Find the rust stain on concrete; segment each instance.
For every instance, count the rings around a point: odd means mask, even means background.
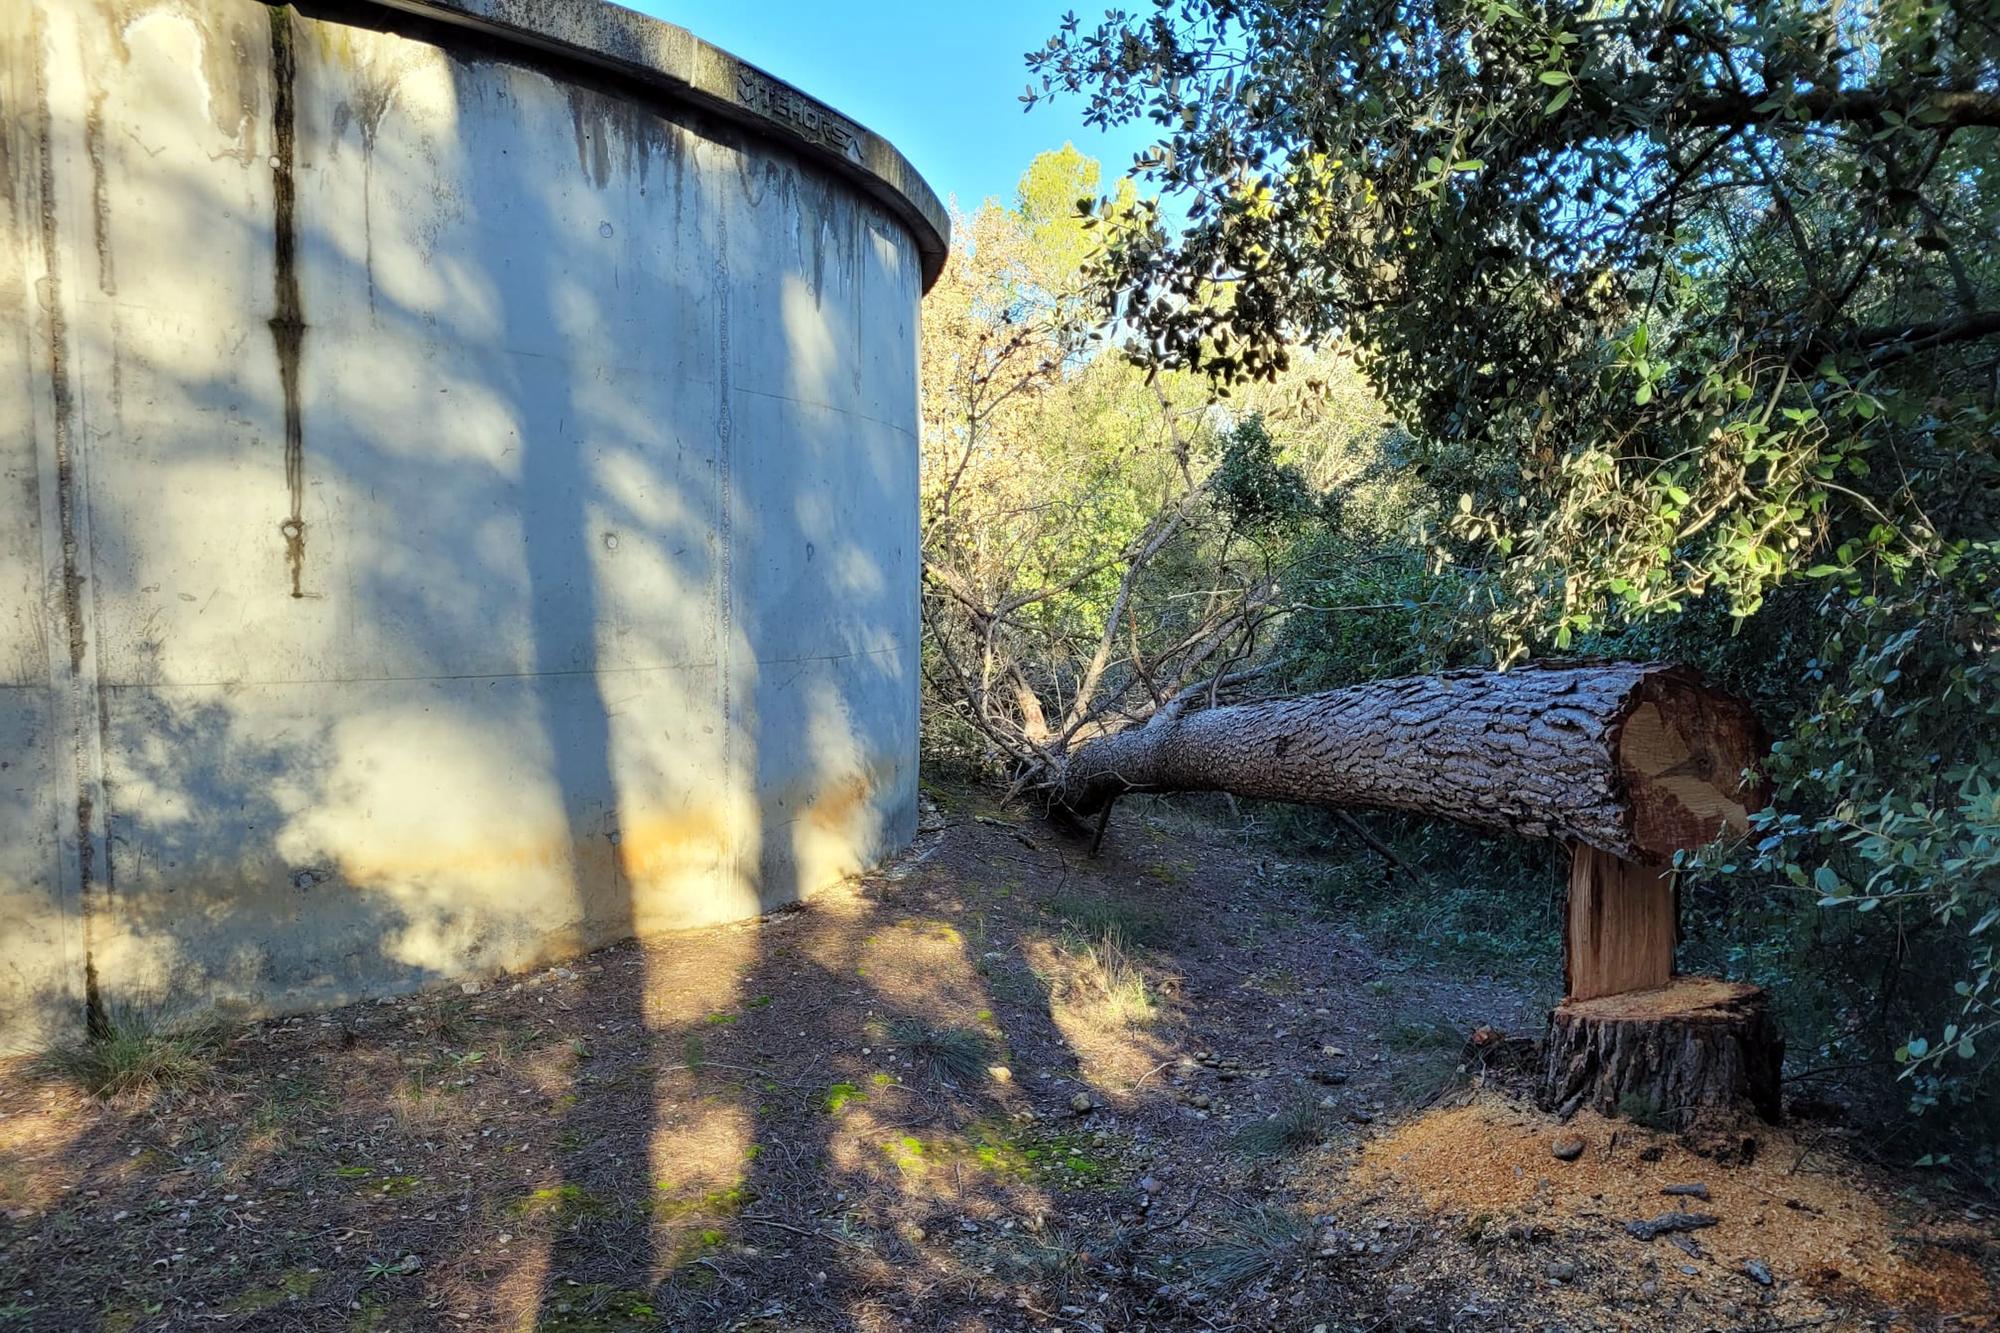
[[[296,56],[290,11],[275,7],[270,11],[271,67],[273,86],[274,279],[276,307],[269,324],[278,363],[284,414],[284,466],[289,514],[281,523],[293,598],[305,597],[302,582],[307,528],[303,517],[304,466],[300,372],[305,329],[298,272],[295,164],[295,108]]]

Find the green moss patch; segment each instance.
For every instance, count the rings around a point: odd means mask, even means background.
[[[570,1218],[600,1215],[608,1210],[605,1201],[575,1183],[537,1189],[509,1204],[509,1211],[520,1216],[546,1215],[561,1218]]]

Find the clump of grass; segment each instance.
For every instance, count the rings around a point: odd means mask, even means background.
[[[1174,934],[1172,920],[1164,910],[1154,905],[1081,894],[1063,894],[1048,901],[1048,909],[1083,935],[1094,940],[1114,931],[1125,941],[1144,947],[1158,947],[1171,942]]]
[[[1441,1014],[1432,1014],[1427,1016],[1401,1019],[1391,1025],[1386,1035],[1389,1044],[1399,1049],[1410,1051],[1441,1050],[1461,1050],[1465,1045],[1467,1036],[1457,1026]]]
[[[1251,1121],[1236,1132],[1233,1141],[1239,1151],[1251,1156],[1272,1157],[1299,1151],[1318,1145],[1331,1133],[1334,1123],[1332,1113],[1309,1094],[1302,1094],[1295,1097],[1267,1118]]]
[[[46,1074],[67,1080],[93,1095],[107,1100],[148,1090],[181,1090],[203,1085],[213,1076],[215,1063],[226,1044],[222,1026],[209,1017],[171,1017],[159,1011],[116,1005],[105,1011],[96,1031],[79,1042],[62,1044],[47,1051],[39,1063]]]
[[[1389,1070],[1392,1095],[1401,1104],[1420,1107],[1434,1104],[1467,1078],[1463,1057],[1468,1043],[1465,1031],[1442,1013],[1433,1011],[1399,1019],[1390,1025],[1384,1034],[1385,1045],[1411,1058],[1395,1062]]]
[[[428,1038],[446,1045],[462,1045],[471,1031],[470,1002],[461,995],[434,994],[422,1001],[416,1011],[416,1023],[420,1032]]]
[[[1435,1104],[1470,1081],[1466,1067],[1458,1058],[1457,1051],[1433,1048],[1417,1057],[1391,1065],[1389,1073],[1390,1093],[1396,1103],[1412,1107],[1427,1107]]]
[[[992,1059],[993,1047],[989,1037],[976,1029],[959,1026],[932,1028],[914,1020],[900,1019],[890,1025],[889,1038],[899,1048],[915,1060],[932,1081],[963,1086],[972,1084],[982,1076]]]
[[[1109,929],[1095,942],[1084,946],[1081,980],[1097,1001],[1105,1015],[1123,1023],[1142,1023],[1151,1021],[1157,1015],[1157,1003],[1143,971],[1131,956],[1121,932]]]
[[[1084,1233],[1052,1228],[1040,1234],[1017,1233],[1003,1251],[1002,1258],[1028,1280],[1053,1289],[1065,1295],[1087,1276],[1096,1247]]]
[[[1268,1207],[1246,1211],[1225,1225],[1211,1242],[1187,1252],[1185,1259],[1198,1286],[1213,1290],[1232,1291],[1272,1273],[1301,1255],[1311,1228],[1304,1218],[1288,1210]]]

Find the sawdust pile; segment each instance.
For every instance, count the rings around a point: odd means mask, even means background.
[[[1825,1152],[1808,1150],[1785,1132],[1766,1131],[1753,1164],[1723,1166],[1687,1151],[1672,1136],[1584,1113],[1564,1126],[1510,1101],[1487,1099],[1424,1116],[1364,1146],[1350,1185],[1416,1196],[1432,1212],[1504,1226],[1526,1220],[1556,1231],[1606,1236],[1606,1244],[1659,1255],[1662,1280],[1690,1280],[1665,1240],[1643,1243],[1625,1235],[1624,1223],[1680,1209],[1714,1215],[1719,1223],[1693,1234],[1700,1250],[1725,1270],[1739,1271],[1752,1262],[1766,1267],[1779,1288],[1794,1284],[1834,1298],[1860,1298],[1891,1308],[1925,1307],[1940,1314],[1972,1317],[1963,1327],[1990,1327],[1996,1293],[1972,1258],[1987,1239],[1964,1222],[1923,1223],[1870,1183],[1860,1167]],[[1555,1159],[1551,1142],[1572,1133],[1584,1141],[1584,1151],[1575,1162]],[[1662,1195],[1664,1186],[1705,1184],[1709,1200]]]

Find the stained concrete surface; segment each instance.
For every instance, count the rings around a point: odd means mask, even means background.
[[[281,10],[252,0],[27,0],[0,20],[0,647],[0,1047],[76,1030],[89,990],[102,1002],[297,1009],[531,965],[628,935],[737,919],[800,896],[899,846],[914,831],[917,730],[916,337],[928,259],[941,245],[920,180],[880,175],[886,146],[859,130],[851,153],[778,84],[734,110],[532,44],[398,11],[507,9],[467,2]],[[613,11],[617,32],[652,23]]]

